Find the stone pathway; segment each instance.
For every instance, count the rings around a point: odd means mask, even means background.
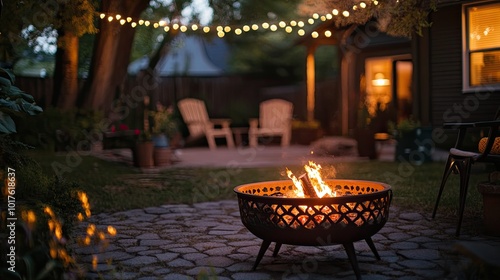
[[[82,247],[75,244],[71,245],[79,263],[87,270],[88,279],[135,279],[139,280],[168,279],[232,279],[236,280],[301,279],[356,279],[345,251],[341,245],[318,247],[283,245],[277,258],[272,256],[273,243],[255,271],[251,270],[261,242],[242,225],[236,200],[198,203],[193,205],[167,205],[94,216],[76,229],[74,235],[83,236],[89,223],[95,224],[98,230],[106,231],[109,224],[118,230],[115,236],[106,238],[107,247],[93,246]],[[430,220],[418,213],[406,212],[391,204],[390,217],[384,228],[372,237],[382,260],[377,260],[364,241],[354,243],[361,272],[363,279],[456,279],[465,274],[470,264],[469,259],[457,253],[455,246],[457,242],[465,240],[490,244],[500,247],[500,239],[484,236],[467,235],[465,223],[459,240],[454,237],[455,221]],[[94,269],[92,263],[94,258],[96,262]]]

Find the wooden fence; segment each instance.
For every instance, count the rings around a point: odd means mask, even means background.
[[[136,78],[132,76],[127,78],[122,87],[123,94],[134,94],[134,91],[141,91],[146,90],[151,97],[152,102],[158,101],[167,106],[176,104],[178,100],[189,97],[201,99],[205,101],[210,116],[216,118],[231,118],[235,125],[244,125],[248,123],[248,118],[258,116],[258,106],[261,101],[273,98],[280,98],[290,101],[294,104],[294,119],[306,120],[306,88],[304,82],[293,83],[272,79],[236,76],[206,77],[160,77],[146,86],[140,84]],[[338,121],[340,109],[340,102],[337,84],[335,80],[331,80],[316,83],[316,105],[315,116],[321,123],[327,133],[335,133],[339,128],[340,122]],[[16,77],[16,85],[24,91],[34,96],[37,103],[44,107],[51,103],[53,87],[53,80],[49,78],[38,78]],[[79,84],[84,84],[82,79]]]

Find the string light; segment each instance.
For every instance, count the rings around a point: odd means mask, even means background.
[[[380,2],[377,0],[372,0],[370,1],[361,1],[353,6],[348,10],[338,10],[337,8],[333,8],[331,12],[321,15],[317,13],[313,13],[310,18],[302,20],[292,20],[287,23],[286,21],[280,21],[276,23],[262,22],[263,23],[246,24],[242,26],[220,26],[215,27],[218,36],[221,38],[228,34],[233,30],[236,35],[240,35],[244,32],[257,31],[261,28],[272,31],[277,31],[278,28],[282,28],[286,33],[292,33],[295,28],[299,28],[296,33],[300,36],[304,36],[306,33],[304,29],[305,23],[311,25],[315,24],[319,19],[323,22],[328,20],[332,20],[334,16],[342,15],[342,16],[347,18],[351,15],[351,11],[354,12],[367,8],[369,4],[377,6]],[[177,23],[173,23],[169,24],[167,20],[160,20],[157,22],[140,19],[137,21],[133,20],[132,17],[123,17],[120,14],[112,15],[104,13],[99,14],[100,19],[106,19],[110,22],[116,19],[121,24],[130,23],[131,27],[134,28],[138,25],[142,25],[147,27],[151,25],[155,28],[163,27],[163,31],[168,32],[172,30],[179,30],[182,32],[186,32],[190,29],[194,31],[202,30],[204,33],[208,33],[212,31],[211,26],[201,26],[197,24],[185,25],[180,25]],[[322,34],[326,37],[331,37],[333,33],[329,30],[327,30]],[[312,32],[311,35],[314,39],[320,37],[319,32]]]

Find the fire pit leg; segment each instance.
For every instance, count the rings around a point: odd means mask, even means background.
[[[277,242],[274,249],[273,253],[273,257],[276,257],[278,254],[281,247],[282,243],[279,243]]]
[[[255,270],[256,270],[256,268],[260,262],[269,246],[270,246],[271,241],[263,240],[258,254],[256,260],[252,269]]]
[[[377,260],[380,260],[381,259],[373,242],[371,238],[372,237],[369,237],[365,239],[366,242],[374,254]]]
[[[358,264],[357,259],[354,248],[353,243],[345,243],[343,244],[342,244],[347,254],[352,267],[356,276],[356,279],[360,280],[361,279],[361,275]]]

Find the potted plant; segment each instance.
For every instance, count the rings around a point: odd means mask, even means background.
[[[134,133],[136,137],[136,141],[135,145],[132,150],[133,150],[133,156],[134,166],[144,168],[149,168],[154,166],[154,160],[153,156],[154,146],[151,138],[151,134],[147,130],[143,131],[136,129]]]
[[[154,151],[153,155],[155,164],[157,166],[170,165],[171,150],[169,147],[172,139],[178,134],[178,127],[177,122],[174,116],[174,111],[172,107],[166,107],[158,102],[156,106],[156,111],[153,111],[149,114],[152,118],[152,138],[154,145]]]
[[[496,236],[500,236],[500,175],[500,171],[495,171],[489,174],[489,179],[487,182],[483,182],[479,183],[477,187],[482,196],[483,200],[483,217],[486,233]]]
[[[368,109],[368,105],[364,99],[358,108],[357,125],[356,129],[354,131],[354,137],[357,142],[358,155],[361,157],[367,157],[370,159],[377,159],[378,155],[376,149],[375,136],[375,132],[372,120],[374,116],[371,115]]]
[[[432,161],[431,155],[430,146],[426,140],[431,138],[431,129],[423,127],[420,122],[412,116],[411,116],[398,122],[397,124],[390,122],[389,126],[393,136],[397,140],[395,158],[396,161],[411,161],[412,163],[421,164],[424,162],[428,162]]]

